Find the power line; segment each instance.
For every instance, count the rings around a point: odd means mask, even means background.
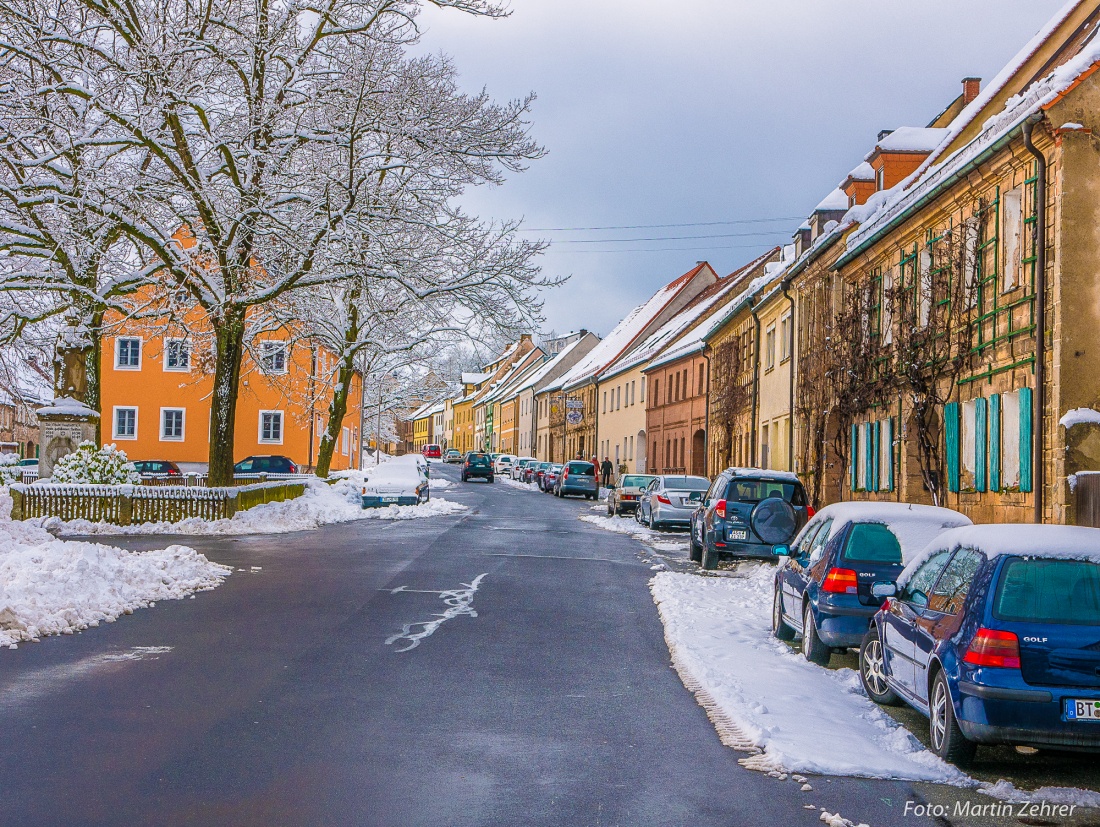
[[[695,252],[717,250],[750,249],[764,249],[758,244],[747,244],[745,245],[711,246],[679,247],[620,249],[594,250],[590,249],[580,250],[570,250],[568,254],[607,254],[630,253],[641,253],[671,251],[688,252]]]
[[[780,235],[787,236],[791,235],[785,230],[741,233],[713,234],[689,236],[646,237],[626,238],[590,239],[568,240],[551,240],[551,244],[586,244],[609,243],[621,243],[649,241],[700,240],[718,238],[767,237]]]
[[[804,217],[794,216],[796,217],[784,217],[706,222],[697,222],[666,224],[636,225],[618,225],[583,227],[526,228],[522,228],[521,231],[529,232],[591,231],[598,230],[633,229],[650,229],[665,228],[718,226],[731,225],[765,223],[781,221],[802,221]]]

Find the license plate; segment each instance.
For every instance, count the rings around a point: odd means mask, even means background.
[[[747,530],[730,530],[728,533],[728,540],[737,540],[746,541],[748,538],[748,534]]]
[[[380,502],[385,503],[394,503],[398,502],[400,498],[396,496],[380,496]]]
[[[1065,701],[1066,719],[1076,721],[1100,722],[1100,700],[1087,700],[1067,698]]]

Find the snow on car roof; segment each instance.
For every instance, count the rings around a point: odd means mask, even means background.
[[[1075,526],[1023,524],[984,524],[949,530],[939,536],[908,564],[898,580],[899,587],[905,584],[914,571],[936,552],[945,549],[971,548],[980,551],[989,557],[1008,556],[1055,558],[1085,560],[1100,563],[1100,529]]]
[[[799,482],[797,475],[792,472],[767,469],[744,467],[731,467],[726,469],[726,472],[739,476],[751,476],[763,479],[774,480],[779,480],[793,482]]]
[[[816,514],[813,522],[818,523],[830,518],[834,520],[833,533],[850,523],[876,523],[884,525],[898,538],[904,560],[909,560],[921,552],[930,543],[946,531],[972,525],[972,521],[964,515],[951,509],[916,504],[883,502],[843,502],[827,506]]]
[[[398,456],[368,470],[370,481],[408,479],[420,476],[418,468],[427,468],[427,462],[422,456],[413,454]]]

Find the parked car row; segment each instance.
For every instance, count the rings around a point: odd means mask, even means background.
[[[514,479],[534,485],[544,492],[553,494],[559,497],[572,496],[581,496],[586,499],[595,500],[599,497],[599,484],[597,468],[593,463],[581,460],[574,460],[564,463],[539,462],[536,458],[508,458],[514,462],[511,466],[511,473]]]

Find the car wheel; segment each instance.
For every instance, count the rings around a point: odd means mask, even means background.
[[[886,679],[884,649],[876,626],[872,625],[864,637],[859,652],[859,671],[862,684],[869,698],[879,705],[899,706],[902,700],[889,686]]]
[[[819,637],[813,615],[812,605],[808,600],[804,607],[803,618],[802,651],[805,658],[810,662],[820,666],[827,666],[831,658],[831,650]]]
[[[717,568],[718,560],[718,554],[717,550],[711,548],[705,539],[701,548],[700,565],[703,570],[713,570]]]
[[[783,617],[782,608],[782,598],[780,589],[777,586],[774,592],[772,619],[772,630],[775,637],[780,640],[785,641],[790,641],[794,639],[795,635],[795,630],[787,624]]]
[[[617,516],[616,512],[613,509],[611,504],[610,499],[608,499],[607,510],[608,517]]]
[[[976,753],[976,744],[966,739],[958,725],[954,712],[948,685],[944,673],[941,671],[936,674],[930,696],[929,721],[932,750],[943,759],[959,767],[965,767],[972,763]]]
[[[492,484],[493,482],[494,484],[494,477],[493,475],[489,475],[487,479],[488,483]]]
[[[696,542],[694,529],[693,526],[690,530],[689,553],[689,559],[693,562],[699,563],[702,558],[702,547]]]
[[[467,476],[464,474],[462,474],[461,477],[461,481],[463,482],[467,482]]]

